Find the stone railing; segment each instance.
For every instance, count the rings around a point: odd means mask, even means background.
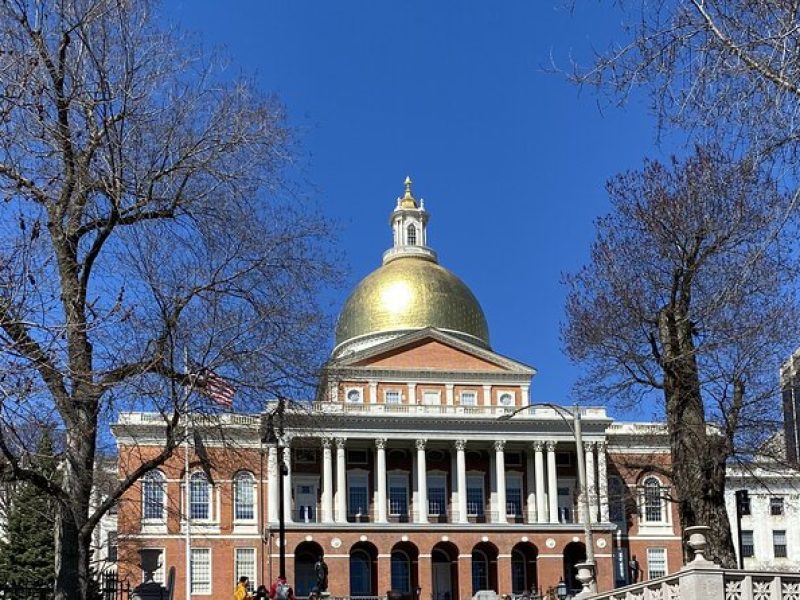
[[[473,406],[451,405],[427,405],[389,404],[377,403],[314,401],[313,406],[314,413],[342,413],[351,414],[417,416],[422,415],[453,415],[466,418],[496,417],[514,412],[520,406],[489,406],[477,405]],[[556,410],[545,406],[535,406],[528,410],[519,412],[513,419],[563,420]],[[581,412],[582,417],[589,418],[608,418],[604,407],[582,407]],[[564,408],[571,410],[568,406]]]
[[[591,577],[586,580],[583,591],[575,599],[641,600],[800,600],[800,573],[724,569],[712,562],[705,559],[703,555],[707,545],[706,535],[710,527],[699,526],[686,528],[687,544],[695,553],[694,559],[677,572],[663,577],[597,594],[591,592]]]
[[[221,413],[212,415],[194,414],[192,418],[194,424],[200,426],[225,425],[233,425],[256,426],[259,424],[259,416],[228,413]],[[171,415],[165,416],[157,412],[123,412],[118,415],[117,425],[164,425]]]

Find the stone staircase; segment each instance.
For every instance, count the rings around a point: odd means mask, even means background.
[[[575,600],[591,599],[596,600],[800,600],[800,573],[724,569],[703,556],[707,543],[708,526],[686,528],[687,544],[695,553],[694,559],[676,573],[599,594],[592,592],[591,570],[586,568],[582,575],[579,567],[579,577],[584,589],[575,596]]]

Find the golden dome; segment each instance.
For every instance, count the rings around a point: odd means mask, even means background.
[[[340,350],[343,343],[371,338],[385,339],[386,335],[392,332],[399,334],[428,327],[435,327],[489,348],[489,337],[486,319],[478,301],[466,285],[451,272],[426,257],[402,256],[389,261],[362,280],[348,298],[340,315],[336,328],[336,352]]]

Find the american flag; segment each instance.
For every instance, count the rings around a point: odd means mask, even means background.
[[[197,383],[198,387],[198,391],[218,404],[228,407],[232,406],[235,389],[227,380],[208,369],[200,373]]]

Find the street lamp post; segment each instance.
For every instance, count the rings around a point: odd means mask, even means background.
[[[578,481],[581,492],[582,517],[586,550],[586,561],[594,571],[595,566],[589,497],[582,433],[580,409],[578,405],[574,405],[572,413],[558,405],[547,403],[536,403],[522,406],[509,413],[501,415],[498,419],[502,421],[509,420],[514,416],[522,411],[537,407],[545,407],[553,409],[561,418],[573,434],[577,448]],[[596,592],[596,571],[592,583],[592,590]],[[567,417],[571,417],[571,424]]]
[[[261,440],[264,445],[274,444],[277,451],[277,484],[278,506],[279,536],[279,577],[285,579],[286,575],[285,536],[285,524],[284,479],[287,472],[283,454],[284,442],[284,419],[285,399],[279,398],[277,408],[271,413],[263,417],[261,431]],[[277,434],[274,420],[277,416]]]

